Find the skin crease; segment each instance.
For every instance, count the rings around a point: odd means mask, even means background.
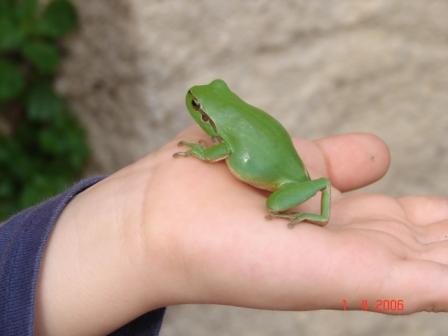
[[[346,300],[349,309],[361,309],[361,300],[369,300],[371,310],[376,299],[404,300],[404,310],[388,313],[408,314],[419,311],[448,311],[448,199],[432,197],[406,197],[397,199],[381,194],[343,193],[372,183],[384,175],[389,165],[389,150],[381,140],[370,134],[347,134],[312,141],[295,140],[295,145],[313,178],[327,176],[333,184],[330,222],[324,228],[304,222],[289,230],[285,219],[265,220],[266,193],[237,180],[228,170],[224,163],[205,163],[193,158],[178,160],[171,157],[179,149],[175,144],[181,139],[194,142],[200,139],[210,142],[197,126],[183,132],[159,150],[128,166],[76,196],[59,218],[46,249],[37,288],[35,327],[36,335],[99,335],[108,333],[147,311],[164,306],[186,303],[214,303],[265,309],[286,310],[342,309],[341,301]],[[316,197],[299,208],[314,211],[320,207]]]

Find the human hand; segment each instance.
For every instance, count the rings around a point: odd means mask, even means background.
[[[158,168],[149,188],[145,206],[145,223],[165,223],[156,226],[148,240],[166,237],[167,253],[174,253],[183,284],[187,284],[179,293],[178,302],[216,303],[258,308],[298,310],[323,309],[328,308],[341,309],[343,299],[350,309],[360,309],[364,299],[373,304],[378,300],[402,300],[403,308],[383,312],[392,313],[410,313],[423,310],[448,310],[448,287],[443,286],[447,276],[448,200],[431,197],[414,197],[394,198],[378,194],[342,194],[373,182],[386,172],[389,162],[389,152],[381,140],[369,135],[355,134],[322,139],[315,142],[297,141],[298,149],[313,177],[329,176],[333,184],[332,197],[331,220],[325,228],[307,223],[298,224],[293,230],[286,229],[287,221],[279,219],[270,221],[264,219],[266,194],[237,180],[223,163],[205,163],[193,158],[173,160],[170,155],[177,150],[174,146],[177,140],[164,147],[158,155]],[[177,138],[195,141],[205,137],[197,130],[186,132]],[[319,198],[306,205],[307,211],[319,212]]]
[[[197,127],[186,131],[156,152],[121,170],[80,194],[70,203],[58,222],[49,245],[43,271],[39,314],[47,327],[53,321],[67,329],[67,323],[74,328],[82,327],[82,333],[110,331],[145,312],[162,306],[184,303],[214,303],[256,308],[294,310],[342,309],[344,299],[350,309],[360,309],[363,299],[372,303],[379,299],[402,300],[405,308],[390,313],[408,313],[424,310],[448,310],[447,273],[448,252],[445,246],[448,233],[448,200],[439,198],[427,197],[394,198],[373,194],[342,194],[375,181],[385,173],[389,164],[389,153],[384,143],[374,136],[362,134],[344,135],[322,139],[313,142],[300,140],[295,143],[312,177],[328,176],[333,184],[330,222],[324,227],[302,222],[289,230],[285,219],[266,220],[266,193],[237,180],[228,170],[225,163],[205,163],[193,158],[172,159],[179,139],[196,141],[207,138]],[[317,197],[300,208],[318,213],[319,203]],[[55,299],[65,294],[66,316],[62,316]],[[72,283],[69,293],[63,288]],[[98,323],[99,311],[104,318]],[[77,266],[76,273],[71,266],[74,262]],[[65,277],[54,276],[62,271]],[[78,239],[73,247],[73,235]]]

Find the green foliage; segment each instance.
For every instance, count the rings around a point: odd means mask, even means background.
[[[54,73],[59,62],[59,49],[53,44],[49,42],[36,40],[25,44],[22,49],[22,54],[41,74],[45,74],[49,75]]]
[[[35,0],[0,0],[0,220],[24,207],[29,206],[63,190],[79,177],[88,157],[88,149],[83,128],[69,109],[66,100],[54,90],[54,81],[61,55],[60,40],[77,28],[77,13],[71,2],[67,0],[53,0],[42,2]]]
[[[77,18],[75,9],[70,1],[64,0],[51,1],[47,7],[46,7],[42,16],[42,19],[37,26],[38,31],[42,34],[51,37],[56,38],[61,37],[69,33],[76,28],[77,22]]]
[[[0,56],[0,102],[9,100],[15,98],[20,95],[24,87],[24,81],[22,68],[17,64],[11,61]]]

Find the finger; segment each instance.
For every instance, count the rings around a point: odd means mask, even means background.
[[[426,225],[431,223],[443,221],[448,219],[448,198],[444,197],[426,196],[416,196],[412,197],[404,197],[397,199],[400,203],[406,214],[407,218],[417,225]]]
[[[446,241],[448,241],[448,220],[442,220],[434,223],[422,226],[414,226],[422,230],[420,235],[418,238],[422,243],[427,244],[431,244]]]
[[[389,166],[390,160],[390,154],[387,145],[379,138],[373,134],[353,133],[328,137],[316,140],[315,142],[321,150],[324,156],[325,160],[327,174],[335,187],[342,191],[347,191],[359,188],[375,182],[385,174]]]
[[[424,249],[418,253],[417,259],[423,260],[440,263],[441,264],[448,265],[448,239],[444,238],[446,239],[441,241],[436,242],[426,245]],[[444,224],[448,226],[448,222]]]

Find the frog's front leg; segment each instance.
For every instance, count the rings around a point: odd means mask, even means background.
[[[289,226],[291,227],[300,222],[306,220],[318,223],[324,226],[329,219],[331,195],[331,185],[329,180],[325,178],[320,178],[318,179],[309,181],[293,183],[288,183],[282,186],[270,195],[267,201],[267,205],[269,213],[269,217],[285,218],[290,220]],[[288,212],[288,210],[301,204],[313,196],[320,191],[322,191],[321,204],[321,213],[317,214],[304,212]]]
[[[230,153],[228,148],[225,143],[219,143],[215,145],[208,147],[201,141],[198,143],[193,143],[181,141],[177,144],[180,146],[188,146],[189,150],[182,152],[173,153],[173,157],[184,157],[193,156],[201,160],[205,161],[214,162],[222,160],[228,157],[229,153]]]

